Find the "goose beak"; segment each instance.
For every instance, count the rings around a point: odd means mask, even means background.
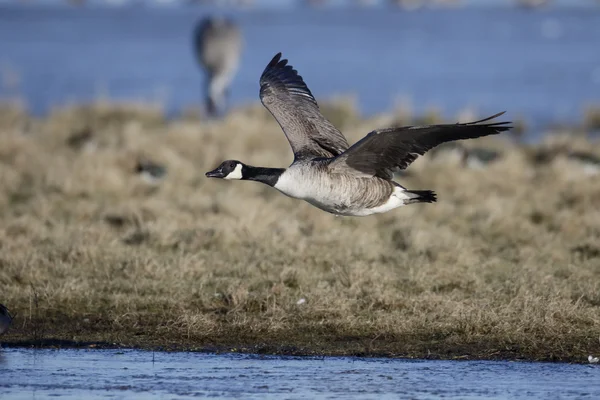
[[[205,176],[211,178],[224,178],[225,176],[225,174],[223,172],[221,167],[219,167],[211,171],[205,173]]]

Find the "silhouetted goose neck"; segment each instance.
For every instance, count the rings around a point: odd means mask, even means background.
[[[242,168],[242,180],[248,180],[261,182],[273,187],[277,182],[282,173],[286,170],[282,168],[276,168],[256,167],[244,164]]]

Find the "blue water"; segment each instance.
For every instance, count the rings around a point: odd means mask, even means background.
[[[579,121],[585,104],[600,103],[600,7],[558,7],[533,12],[509,7],[468,7],[455,10],[423,10],[408,12],[388,7],[368,9],[341,7],[317,10],[304,7],[272,8],[263,7],[249,10],[227,10],[241,24],[246,44],[241,69],[232,88],[233,103],[237,105],[258,100],[258,79],[265,65],[276,52],[281,51],[301,73],[318,99],[341,94],[356,94],[362,111],[369,114],[389,109],[401,98],[410,98],[417,113],[431,106],[439,107],[449,118],[468,105],[482,114],[508,110],[510,116],[523,117],[534,125]],[[201,102],[202,77],[192,52],[191,35],[195,21],[211,9],[181,6],[164,8],[131,6],[117,8],[16,6],[12,4],[0,4],[0,98],[23,97],[32,113],[43,114],[56,105],[104,97],[162,102],[170,114]]]
[[[65,399],[167,399],[204,398],[208,397],[256,399],[433,399],[446,398],[469,399],[600,399],[600,366],[544,363],[465,361],[415,361],[392,359],[367,359],[344,357],[311,358],[243,355],[236,354],[170,353],[125,350],[59,350],[3,349],[0,353],[0,396],[3,400],[60,398]]]

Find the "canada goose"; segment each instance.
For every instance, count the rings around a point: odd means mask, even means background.
[[[135,167],[135,172],[139,174],[143,180],[149,183],[154,184],[158,182],[167,175],[167,170],[165,166],[156,163],[146,159],[139,159]]]
[[[550,0],[516,0],[517,6],[521,8],[528,9],[533,9],[545,6],[550,4]]]
[[[465,148],[463,153],[462,164],[467,167],[475,169],[484,168],[490,164],[495,162],[501,159],[502,155],[500,152],[492,149],[484,148],[477,148]]]
[[[68,146],[75,150],[79,150],[92,151],[96,148],[96,144],[94,141],[94,132],[88,127],[83,128],[83,129],[76,131],[68,137],[66,142]]]
[[[409,11],[418,9],[419,8],[425,5],[423,0],[390,0],[391,4],[402,8]]]
[[[600,171],[600,157],[594,154],[586,152],[580,151],[573,151],[567,154],[567,159],[572,162],[578,164],[583,170],[586,175],[597,175]]]
[[[4,305],[0,304],[0,335],[6,333],[8,330],[12,322],[13,318],[13,317],[8,310]]]
[[[196,27],[194,35],[195,49],[200,65],[205,71],[205,97],[207,112],[213,117],[224,110],[229,92],[229,86],[237,71],[242,47],[242,39],[240,30],[234,22],[224,18],[208,17],[201,20]]]
[[[474,138],[495,134],[510,129],[509,122],[496,122],[481,124],[503,114],[499,113],[491,117],[471,123],[398,127],[375,130],[350,147],[345,137],[320,113],[317,102],[299,74],[278,53],[267,66],[260,79],[260,99],[263,104],[277,120],[288,140],[294,153],[294,161],[287,169],[254,167],[235,160],[228,160],[212,171],[206,173],[207,177],[258,181],[271,186],[288,196],[304,200],[323,210],[337,215],[350,216],[364,216],[376,213],[382,213],[406,204],[437,201],[435,193],[429,190],[408,190],[392,180],[394,168],[405,169],[421,155],[439,144],[453,140]]]
[[[565,144],[559,144],[551,147],[539,148],[528,152],[529,159],[532,163],[538,165],[544,165],[549,164],[562,157],[586,175],[596,175],[600,173],[600,157],[592,153],[581,151],[571,149],[569,145]]]
[[[501,153],[495,150],[481,147],[477,147],[469,148],[457,142],[449,142],[432,149],[430,153],[434,159],[441,158],[443,159],[452,158],[456,159],[464,167],[475,169],[483,168],[494,162],[498,161],[502,157]]]
[[[329,0],[305,0],[304,3],[306,6],[313,7],[319,7],[327,5],[328,1]]]

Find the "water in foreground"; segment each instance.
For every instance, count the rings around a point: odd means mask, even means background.
[[[134,398],[138,399],[207,397],[272,398],[401,398],[422,399],[453,397],[465,399],[490,398],[547,399],[562,398],[600,398],[600,370],[597,366],[522,362],[456,361],[417,361],[393,359],[365,359],[345,357],[308,358],[230,354],[169,353],[127,350],[54,350],[2,349],[0,353],[0,392],[2,399],[81,398]]]

